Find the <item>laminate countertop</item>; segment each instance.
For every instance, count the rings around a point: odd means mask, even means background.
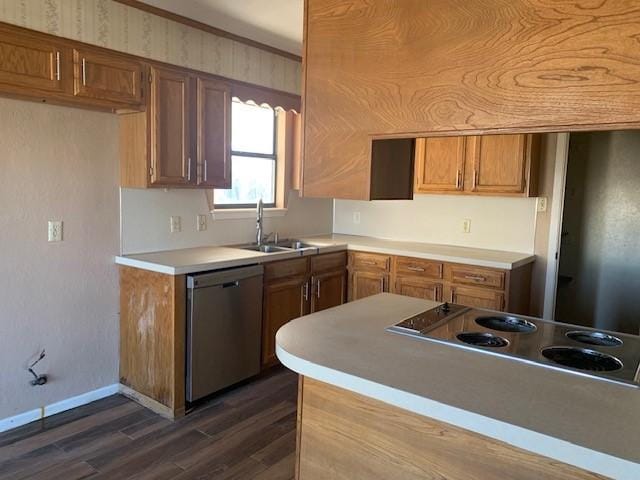
[[[295,372],[395,406],[499,440],[520,448],[612,478],[635,480],[640,478],[640,389],[632,385],[622,385],[569,372],[550,369],[509,359],[390,333],[385,328],[439,304],[430,301],[384,293],[293,320],[276,333],[276,353],[281,362]]]
[[[344,250],[358,250],[384,254],[405,256],[478,266],[510,270],[534,261],[535,255],[522,253],[423,243],[387,240],[363,236],[332,234],[297,238],[316,247],[309,250],[266,253],[245,250],[232,246],[218,246],[191,248],[121,256],[117,256],[115,260],[117,264],[173,275],[179,275],[256,264],[308,255]]]

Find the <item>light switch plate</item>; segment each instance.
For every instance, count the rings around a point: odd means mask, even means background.
[[[202,214],[198,215],[197,216],[196,223],[197,229],[197,231],[205,231],[207,228],[207,216]]]
[[[361,220],[361,216],[360,212],[354,212],[353,215],[353,223],[356,224],[360,224]]]
[[[63,221],[48,221],[48,242],[61,242],[63,238]]]
[[[170,232],[172,233],[176,233],[181,231],[181,217],[179,216],[171,216],[170,219]]]
[[[464,219],[463,224],[463,233],[470,233],[471,231],[471,219]]]

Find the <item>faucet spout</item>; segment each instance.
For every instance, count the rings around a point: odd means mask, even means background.
[[[261,197],[257,203],[257,209],[256,232],[256,242],[259,247],[262,244],[263,236],[263,202]]]

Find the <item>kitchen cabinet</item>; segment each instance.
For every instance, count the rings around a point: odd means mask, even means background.
[[[443,263],[434,261],[400,256],[395,256],[392,261],[393,268],[392,275],[392,293],[426,299],[436,301],[441,301],[442,297],[443,285],[442,281],[443,273]]]
[[[118,108],[128,106],[139,108],[143,104],[144,84],[144,75],[145,67],[141,62],[127,56],[95,49],[80,46],[73,49],[74,75],[74,96],[85,98]]]
[[[63,42],[47,41],[38,35],[25,32],[19,32],[10,27],[0,26],[0,90],[17,95],[35,97],[42,95],[65,95],[71,93],[72,85],[72,63],[70,50]]]
[[[414,189],[415,193],[445,193],[462,191],[464,186],[466,138],[461,136],[455,137],[444,137],[422,138],[416,140],[415,176],[414,174],[415,184]]]
[[[231,180],[230,144],[231,114],[231,89],[226,83],[205,75],[195,75],[186,70],[153,66],[150,72],[151,91],[149,107],[146,112],[122,115],[120,123],[121,147],[121,186],[137,188],[157,187],[204,188],[229,188]]]
[[[204,187],[231,188],[231,93],[229,85],[218,80],[197,78],[197,145],[198,185]]]
[[[289,321],[304,315],[336,306],[344,303],[346,296],[346,271],[347,257],[346,252],[335,252],[319,255],[266,263],[264,274],[262,363],[264,369],[277,363],[275,352],[275,337],[277,330]]]
[[[510,135],[496,135],[420,138],[416,140],[415,176],[414,193],[471,194],[475,195],[532,196],[536,195],[541,136],[537,134],[512,134]]]
[[[389,275],[390,271],[391,257],[387,255],[378,254],[363,252],[349,252],[349,300],[351,301],[380,293],[389,292]]]
[[[505,297],[503,292],[489,289],[446,284],[445,289],[444,300],[453,303],[467,306],[500,311],[505,311]]]
[[[308,277],[304,276],[273,281],[264,285],[263,306],[262,362],[263,366],[269,366],[278,362],[275,351],[275,337],[278,329],[290,321],[308,313],[309,304],[308,299],[310,287]]]
[[[416,277],[397,277],[394,284],[393,292],[402,295],[425,299],[435,301],[442,301],[442,295],[443,283],[423,279]]]

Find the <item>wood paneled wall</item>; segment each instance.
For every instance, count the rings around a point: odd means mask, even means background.
[[[304,192],[305,196],[336,196],[342,198],[369,199],[370,153],[372,136],[431,136],[435,134],[523,132],[584,130],[640,127],[640,10],[636,1],[622,0],[414,0],[307,0],[304,66]]]

